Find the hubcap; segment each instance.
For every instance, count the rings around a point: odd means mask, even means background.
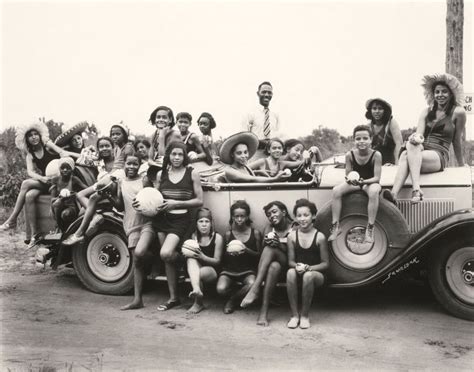
[[[113,244],[106,244],[102,249],[99,254],[98,257],[99,262],[109,267],[112,267],[117,265],[120,261],[120,253]]]
[[[469,304],[474,305],[474,247],[465,247],[455,250],[449,257],[446,263],[445,271],[447,284],[457,298]]]
[[[357,226],[349,230],[346,236],[346,245],[349,250],[353,253],[359,255],[363,255],[368,253],[372,248],[375,243],[368,243],[364,242],[365,238],[365,234],[366,228],[361,226]]]

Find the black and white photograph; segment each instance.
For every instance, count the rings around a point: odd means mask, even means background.
[[[474,365],[474,237],[473,0],[225,0],[63,0],[0,0],[0,87],[0,370],[36,372],[113,371],[345,371],[472,370]]]

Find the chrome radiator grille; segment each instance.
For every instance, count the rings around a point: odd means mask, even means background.
[[[416,233],[431,222],[440,217],[454,211],[454,199],[440,199],[424,199],[421,203],[413,204],[408,200],[398,200],[397,205],[404,216],[408,224],[411,233]]]

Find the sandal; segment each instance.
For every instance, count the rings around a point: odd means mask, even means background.
[[[166,311],[178,306],[182,304],[181,303],[180,300],[174,300],[172,301],[170,300],[165,303],[158,306],[157,309],[159,311]]]
[[[415,204],[420,202],[423,201],[423,194],[420,189],[414,189],[412,192],[412,196],[411,203],[413,203]]]
[[[12,229],[14,229],[16,227],[16,223],[11,223],[5,222],[1,225],[0,226],[0,231],[6,231]]]
[[[386,200],[390,202],[396,206],[397,205],[396,202],[395,196],[390,190],[386,189],[382,191],[382,197]]]

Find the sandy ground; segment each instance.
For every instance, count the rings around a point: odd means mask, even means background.
[[[192,316],[185,314],[189,301],[179,308],[164,312],[157,312],[155,307],[166,299],[166,283],[150,282],[145,298],[146,308],[122,313],[118,308],[129,301],[130,297],[116,297],[93,294],[82,287],[72,269],[61,269],[57,273],[34,266],[33,252],[27,252],[20,236],[0,232],[1,350],[1,371],[83,371],[146,370],[254,370],[365,369],[402,370],[414,369],[443,370],[472,370],[474,356],[473,323],[447,315],[436,302],[427,287],[420,283],[407,282],[381,290],[338,292],[325,292],[315,301],[311,315],[312,327],[308,330],[290,330],[286,328],[289,312],[283,288],[276,293],[283,304],[270,310],[271,325],[265,328],[256,326],[257,308],[239,311],[231,315],[224,315],[221,310],[223,302],[214,295],[206,301],[208,308],[200,314]],[[180,290],[183,295],[189,291],[189,286],[183,285]]]

